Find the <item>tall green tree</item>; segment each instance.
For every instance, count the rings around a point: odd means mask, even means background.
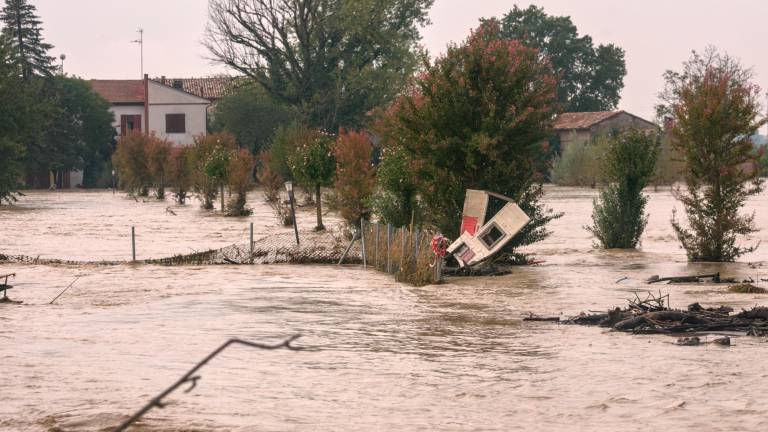
[[[290,124],[296,117],[295,109],[277,101],[259,85],[251,84],[236,89],[217,103],[214,114],[213,127],[214,131],[226,130],[235,136],[239,147],[250,149],[252,153],[257,154],[269,146],[279,126]]]
[[[19,185],[23,172],[23,165],[24,147],[21,143],[23,139],[33,132],[35,119],[29,107],[32,100],[27,88],[21,85],[21,79],[18,71],[10,60],[11,48],[5,37],[0,35],[0,102],[0,156],[0,206],[4,202],[13,203],[17,198]]]
[[[302,186],[315,189],[316,201],[316,213],[317,221],[316,230],[321,231],[325,229],[322,219],[322,205],[321,188],[332,184],[336,168],[336,161],[333,152],[333,138],[317,132],[312,139],[300,144],[289,157],[289,164],[293,175]]]
[[[594,46],[592,38],[588,35],[580,36],[577,28],[568,16],[553,16],[546,14],[542,8],[532,5],[525,9],[520,9],[517,5],[501,19],[502,35],[507,38],[521,41],[528,46],[538,49],[540,53],[549,59],[558,78],[557,96],[564,112],[603,111],[615,109],[620,99],[620,93],[624,85],[623,79],[627,74],[623,49],[613,44]]]
[[[645,210],[648,197],[641,192],[653,178],[661,145],[659,137],[631,129],[609,139],[607,149],[600,162],[602,173],[608,184],[601,191],[598,199],[594,201],[593,225],[587,228],[596,238],[602,248],[620,248],[629,249],[637,247],[648,220]]]
[[[757,156],[750,138],[768,121],[762,114],[760,87],[753,82],[753,73],[733,58],[711,47],[702,53],[694,52],[680,72],[670,71],[665,73],[666,86],[661,95],[662,102],[657,109],[659,115],[671,115],[674,121],[672,131],[673,145],[685,163],[685,190],[678,192],[678,198],[684,205],[689,227],[685,227],[673,214],[672,225],[690,261],[732,261],[744,254],[755,250],[756,246],[741,246],[737,244],[738,238],[758,231],[753,215],[740,215],[739,211],[749,196],[757,194],[763,189],[756,163]]]
[[[389,145],[402,148],[407,156],[421,198],[429,211],[425,217],[447,235],[454,238],[458,235],[465,192],[468,188],[490,190],[511,197],[532,220],[509,245],[510,254],[516,248],[542,239],[548,235],[545,225],[557,215],[546,210],[540,201],[543,191],[535,177],[536,159],[541,148],[540,144],[550,133],[552,119],[556,111],[556,80],[548,61],[540,56],[537,50],[502,37],[497,21],[485,21],[462,45],[450,45],[446,54],[426,66],[426,72],[418,78],[414,93],[400,100],[393,110],[396,126],[389,136]]]
[[[0,21],[3,25],[2,33],[11,44],[11,58],[25,81],[36,75],[50,76],[55,72],[54,58],[47,54],[54,47],[43,40],[41,22],[36,13],[36,7],[25,0],[6,0],[5,5],[0,12]]]
[[[339,126],[355,127],[362,123],[369,111],[390,101],[398,94],[417,67],[417,43],[420,39],[419,28],[428,22],[427,12],[434,0],[212,0],[209,7],[210,15],[205,42],[214,59],[253,79],[278,100],[297,108],[310,126],[336,132]]]

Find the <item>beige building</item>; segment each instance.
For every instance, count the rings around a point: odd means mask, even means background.
[[[584,142],[589,141],[601,135],[623,130],[634,128],[645,131],[660,131],[659,126],[635,115],[620,110],[618,111],[582,112],[564,113],[557,117],[553,125],[554,131],[560,139],[560,150],[564,150],[570,142]]]
[[[207,134],[207,108],[210,104],[209,100],[175,87],[151,80],[146,75],[143,80],[91,80],[92,88],[110,103],[110,109],[115,115],[114,125],[118,136],[123,136],[132,130],[153,132],[159,137],[167,139],[177,145],[190,145],[194,143],[194,137]]]

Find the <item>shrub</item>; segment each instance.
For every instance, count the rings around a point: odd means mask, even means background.
[[[664,136],[661,141],[660,151],[652,184],[657,187],[672,185],[677,182],[683,180],[684,164],[680,156],[673,146],[669,136]]]
[[[229,189],[233,196],[230,201],[227,214],[229,216],[247,216],[251,214],[252,210],[245,207],[246,203],[246,196],[251,186],[251,176],[254,164],[254,158],[248,150],[244,149],[240,149],[236,151],[233,151],[229,160],[228,173],[228,183]]]
[[[166,173],[172,148],[172,144],[167,140],[159,138],[153,135],[148,135],[147,158],[147,164],[150,176],[152,177],[156,190],[156,196],[159,201],[165,199],[165,189]]]
[[[601,190],[599,198],[595,200],[591,227],[586,227],[597,239],[600,246],[604,248],[635,248],[647,223],[647,217],[644,212],[648,197],[641,193],[654,175],[656,161],[658,157],[660,144],[657,138],[636,130],[628,130],[607,141],[607,149],[599,163],[608,185]]]
[[[333,152],[336,160],[336,173],[334,183],[337,207],[342,218],[351,225],[358,226],[361,219],[367,216],[368,212],[367,204],[372,193],[375,183],[372,161],[373,148],[368,136],[360,132],[340,130]]]
[[[281,189],[283,188],[284,180],[277,172],[272,169],[271,162],[271,154],[267,151],[261,151],[257,158],[258,166],[256,176],[259,183],[263,188],[265,200],[269,203],[274,203],[279,201]]]
[[[384,148],[381,155],[381,160],[376,170],[377,189],[371,199],[371,205],[378,216],[385,222],[399,227],[408,225],[412,218],[418,225],[423,219],[423,209],[418,198],[418,191],[410,161],[402,147],[393,146]]]
[[[121,187],[127,189],[129,193],[135,193],[141,196],[148,196],[148,188],[151,183],[151,175],[148,163],[149,157],[148,158],[150,141],[149,135],[134,131],[120,138],[115,152],[112,157],[114,166],[118,174]]]
[[[292,174],[300,184],[310,188],[314,188],[316,197],[317,221],[317,225],[315,229],[318,231],[325,229],[322,220],[322,210],[321,187],[330,186],[335,172],[335,159],[333,155],[332,148],[333,141],[331,137],[323,134],[316,134],[313,140],[304,143],[295,150],[289,158],[289,162]]]
[[[236,147],[234,139],[231,134],[225,133],[219,133],[196,137],[192,152],[193,168],[193,182],[196,193],[199,195],[203,208],[208,210],[213,209],[213,202],[216,198],[218,189],[222,189],[222,209],[224,209],[223,184],[226,180],[226,175],[220,178],[208,176],[208,171],[213,174],[221,174],[220,169],[226,170],[227,165],[220,161],[208,163],[213,158],[220,158],[225,154],[221,149],[224,148],[230,150]],[[214,152],[218,152],[218,156],[213,156]]]
[[[193,147],[173,147],[169,156],[168,171],[168,175],[170,183],[174,191],[174,198],[178,204],[185,204],[186,196],[192,185],[193,169]]]

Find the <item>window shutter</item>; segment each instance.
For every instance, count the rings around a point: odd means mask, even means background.
[[[166,133],[186,133],[185,114],[166,114]]]

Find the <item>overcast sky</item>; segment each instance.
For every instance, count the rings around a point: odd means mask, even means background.
[[[754,68],[757,81],[764,89],[768,87],[768,58],[764,49],[768,28],[768,2],[761,0],[543,0],[539,1],[479,0],[437,0],[430,14],[433,23],[423,30],[423,43],[433,55],[443,51],[448,42],[464,40],[481,17],[501,16],[516,4],[523,8],[532,3],[543,7],[548,14],[570,16],[582,34],[590,34],[597,43],[614,43],[626,50],[627,72],[620,108],[648,118],[652,117],[656,96],[662,85],[661,74],[668,68],[679,68],[692,49],[700,50],[711,44],[741,59],[742,63]],[[138,45],[128,42],[138,37],[136,30],[141,26],[145,31],[145,72],[153,76],[183,77],[206,76],[226,71],[220,66],[212,65],[200,43],[207,19],[207,0],[29,0],[37,6],[44,24],[44,38],[55,46],[53,55],[66,54],[65,72],[85,78],[132,78],[140,76]]]

